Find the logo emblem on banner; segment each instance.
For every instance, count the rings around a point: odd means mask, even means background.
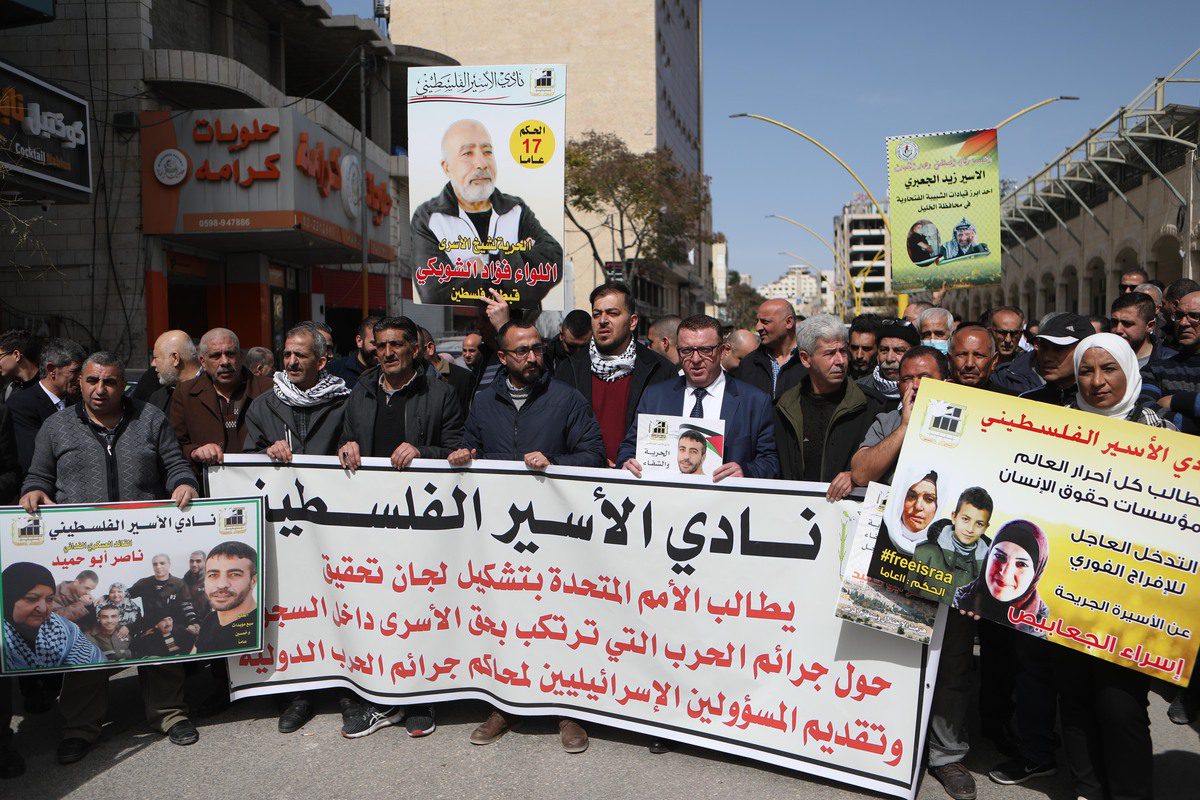
[[[362,201],[362,173],[358,156],[353,154],[344,155],[340,163],[340,171],[342,178],[342,187],[340,192],[342,204],[346,214],[353,219],[358,218]]]
[[[531,87],[530,94],[536,96],[545,96],[552,95],[556,88],[556,78],[555,71],[552,67],[538,66],[531,69]]]
[[[920,149],[916,142],[912,140],[903,140],[896,145],[896,154],[898,159],[904,162],[911,162],[919,155]]]
[[[238,506],[224,511],[221,515],[218,528],[222,535],[239,535],[245,533],[247,529],[247,516],[245,507]]]
[[[949,403],[935,401],[930,403],[920,435],[923,440],[933,443],[952,447],[957,445],[962,438],[965,422],[965,407]]]
[[[153,171],[156,179],[165,186],[175,186],[180,184],[188,177],[188,161],[186,155],[178,149],[170,148],[162,151],[156,157],[153,164]]]
[[[41,519],[36,517],[26,517],[15,520],[12,524],[12,540],[15,545],[41,545],[44,539]]]

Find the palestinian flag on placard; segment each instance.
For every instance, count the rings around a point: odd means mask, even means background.
[[[706,443],[706,449],[716,454],[719,458],[723,458],[723,444],[724,436],[716,432],[694,424],[689,423],[685,423],[680,426],[680,432],[688,430],[694,431],[704,436]]]
[[[997,144],[997,133],[995,129],[980,130],[963,142],[958,153],[958,158],[986,155],[996,150]]]

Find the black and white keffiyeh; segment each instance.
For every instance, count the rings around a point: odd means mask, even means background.
[[[882,377],[878,364],[874,369],[871,375],[871,379],[876,389],[890,399],[895,399],[899,397],[899,390],[898,381],[890,381]]]
[[[97,647],[87,639],[76,625],[53,613],[38,628],[33,647],[24,639],[10,622],[4,621],[4,642],[7,653],[6,664],[11,669],[53,668],[66,665],[78,665],[102,663],[106,660]]]
[[[607,356],[600,353],[593,338],[589,343],[589,352],[592,374],[601,380],[607,382],[616,381],[630,374],[634,369],[636,357],[636,344],[632,337],[629,344],[624,352],[618,355]]]
[[[322,370],[316,384],[307,391],[300,390],[288,378],[286,372],[279,371],[274,374],[273,388],[277,397],[286,404],[293,407],[306,408],[318,406],[337,398],[350,394],[351,390],[346,385],[343,379]]]

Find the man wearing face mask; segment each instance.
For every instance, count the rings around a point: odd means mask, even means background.
[[[954,332],[956,326],[953,316],[949,310],[939,307],[932,307],[922,312],[918,318],[917,325],[922,344],[932,347],[944,354],[948,353],[950,338]]]
[[[891,320],[880,324],[877,329],[877,362],[873,370],[858,381],[859,385],[874,390],[889,400],[893,409],[900,404],[901,394],[898,384],[901,359],[908,350],[921,344],[915,328],[899,320]]]

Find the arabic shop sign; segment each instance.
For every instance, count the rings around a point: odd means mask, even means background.
[[[14,183],[30,201],[48,196],[69,201],[84,201],[91,191],[89,108],[86,101],[11,65],[0,61],[0,184]]]
[[[297,227],[354,248],[359,246],[362,171],[357,153],[348,145],[299,113],[284,109],[264,109],[195,111],[182,114],[147,112],[142,115],[144,222],[147,233],[252,231]],[[365,172],[371,238],[376,255],[390,248],[389,216],[393,206],[386,169],[372,162]]]

